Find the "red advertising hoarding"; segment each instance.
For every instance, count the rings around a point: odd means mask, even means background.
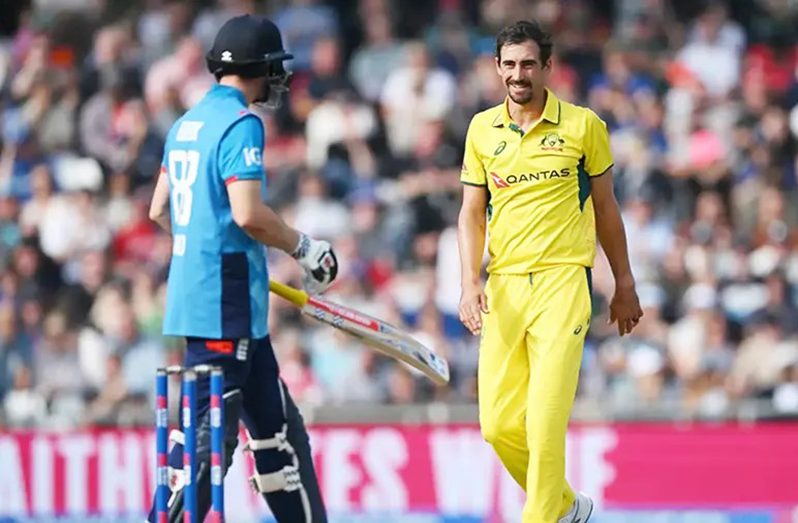
[[[648,424],[577,426],[570,431],[568,441],[568,476],[574,487],[593,496],[599,509],[767,509],[787,512],[798,505],[798,423],[743,426]],[[501,468],[490,447],[483,442],[477,427],[470,425],[443,426],[361,425],[357,426],[317,426],[312,429],[314,456],[325,500],[331,513],[402,513],[419,512],[472,517],[487,521],[518,521],[524,493]],[[153,485],[154,442],[151,431],[113,430],[53,434],[26,432],[0,434],[0,516],[46,516],[57,514],[141,515],[148,507]],[[266,512],[263,501],[250,491],[246,480],[252,469],[250,458],[238,454],[225,482],[230,520],[246,521]]]

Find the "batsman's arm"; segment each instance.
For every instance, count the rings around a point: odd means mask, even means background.
[[[169,191],[167,175],[163,169],[158,177],[151,202],[149,212],[149,218],[156,223],[165,231],[171,234],[171,224],[169,206]]]
[[[330,285],[337,275],[337,260],[328,242],[313,239],[289,227],[270,207],[263,203],[261,187],[266,181],[262,163],[264,139],[263,123],[255,114],[246,113],[230,127],[220,141],[217,150],[218,173],[226,188],[233,221],[247,234],[259,243],[282,250],[295,258],[304,271],[303,281],[305,289],[312,294],[321,293]]]
[[[239,227],[256,240],[265,245],[278,248],[290,254],[296,249],[300,239],[300,233],[289,226],[269,207],[261,201],[261,180],[239,180],[226,185],[231,207],[233,219]]]
[[[329,242],[313,239],[291,228],[269,207],[261,201],[261,180],[237,180],[226,184],[234,222],[249,235],[262,244],[278,248],[286,252],[295,258],[304,271],[303,285],[310,294],[319,294],[325,291],[336,277],[338,270],[337,259]]]

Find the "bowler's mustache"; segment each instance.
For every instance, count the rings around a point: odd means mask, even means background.
[[[530,82],[526,81],[518,81],[508,80],[506,84],[510,86],[523,87],[530,87]]]

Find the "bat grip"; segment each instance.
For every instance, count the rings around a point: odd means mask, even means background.
[[[269,283],[269,287],[270,291],[293,303],[298,307],[303,307],[308,302],[309,298],[307,293],[276,281],[270,280]]]

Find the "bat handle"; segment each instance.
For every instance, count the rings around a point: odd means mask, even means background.
[[[307,293],[276,281],[270,280],[269,283],[269,290],[289,301],[301,308],[308,302],[309,298]]]

